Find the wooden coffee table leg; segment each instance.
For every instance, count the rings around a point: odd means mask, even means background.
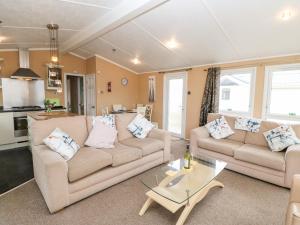
[[[156,202],[167,209],[173,213],[175,213],[179,208],[184,207],[185,207],[180,216],[176,224],[177,225],[183,225],[188,216],[196,204],[202,200],[207,194],[211,188],[215,187],[219,187],[223,188],[224,186],[222,183],[216,180],[212,180],[209,184],[197,193],[188,199],[190,200],[180,204],[178,204],[163,197],[156,193],[152,191],[147,192],[146,194],[148,197],[142,208],[139,213],[140,216],[142,216],[150,206],[152,203]]]
[[[154,200],[148,197],[148,199],[147,199],[139,213],[140,216],[144,215],[144,214],[146,211],[151,205],[154,201],[152,201]]]
[[[190,198],[189,202],[185,205],[185,207],[180,216],[176,224],[177,225],[183,225],[188,216],[196,204],[202,200],[207,194],[211,188],[216,187],[222,187],[223,189],[224,185],[222,183],[216,180],[213,180],[203,189],[196,194]]]

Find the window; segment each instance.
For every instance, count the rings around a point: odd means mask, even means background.
[[[223,88],[222,91],[222,100],[230,100],[230,88]]]
[[[265,108],[264,115],[265,119],[279,120],[284,121],[296,121],[300,122],[300,106],[299,102],[300,96],[300,64],[295,64],[291,65],[286,65],[267,67],[266,69],[265,92],[265,102],[264,100]]]
[[[255,68],[244,68],[246,69],[221,70],[220,86],[219,109],[219,111],[225,114],[236,114],[248,116],[251,116],[253,107],[254,94],[255,72],[256,72]]]

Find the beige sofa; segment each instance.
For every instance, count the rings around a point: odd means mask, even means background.
[[[288,207],[286,215],[286,221],[285,225],[300,225],[300,175],[298,174],[299,175],[294,175],[293,181],[292,183],[289,201]]]
[[[84,143],[91,129],[91,118],[82,116],[58,118],[41,121],[33,121],[30,126],[31,141],[35,179],[51,213],[55,212],[69,205],[126,179],[158,165],[169,161],[170,157],[170,136],[167,132],[157,129],[153,129],[145,139],[140,139],[133,137],[131,133],[127,130],[127,126],[136,114],[118,114],[116,117],[116,124],[118,132],[118,138],[114,149],[97,149],[89,147],[85,147]],[[43,144],[43,139],[51,133],[57,126],[69,134],[81,147],[81,148],[71,160],[66,161],[58,154],[50,150],[47,146]]]
[[[262,121],[259,133],[248,132],[234,129],[235,117],[229,116],[225,116],[225,118],[235,133],[226,139],[216,140],[211,137],[205,127],[200,127],[192,130],[190,140],[191,150],[195,156],[207,156],[226,161],[228,169],[241,173],[272,183],[285,187],[290,187],[291,185],[293,175],[300,173],[300,145],[294,145],[289,147],[286,151],[278,152],[272,152],[269,148],[263,134],[264,132],[279,126],[278,123],[267,121]],[[220,114],[208,114],[208,122],[220,117]],[[292,126],[298,137],[300,137],[300,124]]]

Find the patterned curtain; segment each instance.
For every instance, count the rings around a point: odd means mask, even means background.
[[[200,117],[199,126],[203,126],[207,123],[207,119],[208,113],[211,113],[218,112],[219,102],[219,97],[220,77],[220,69],[219,67],[217,68],[209,68],[208,70],[205,88],[202,100],[201,108],[200,113]]]
[[[148,100],[150,103],[155,102],[155,91],[156,93],[155,86],[155,76],[149,76],[148,81]]]

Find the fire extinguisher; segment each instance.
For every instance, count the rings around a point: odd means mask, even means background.
[[[111,92],[111,82],[108,82],[107,85],[107,91],[110,92]]]

